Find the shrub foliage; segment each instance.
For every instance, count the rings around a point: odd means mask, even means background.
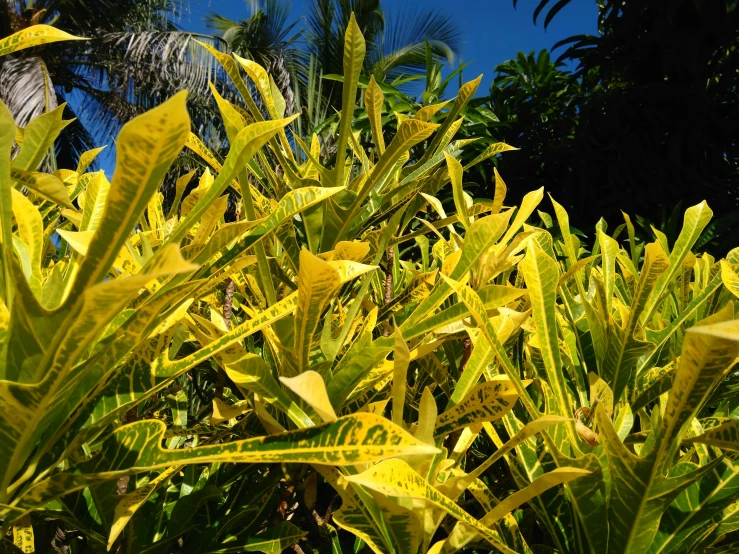
[[[567,212],[552,199],[553,215],[541,210],[544,191],[529,192],[516,207],[505,206],[506,185],[496,172],[494,200],[473,199],[464,191],[464,174],[471,167],[512,147],[494,142],[465,167],[457,160],[470,139],[454,140],[479,80],[463,85],[455,101],[424,106],[411,116],[393,114],[374,78],[361,89],[372,147],[355,132],[354,113],[366,43],[352,18],[345,37],[342,114],[334,140],[305,142],[291,133],[283,99],[267,73],[253,61],[215,54],[243,96],[243,105],[226,102],[213,88],[229,137],[228,155],[219,161],[190,130],[184,91],[127,124],[117,139],[117,163],[112,179],[88,168],[98,151],[86,153],[75,170],[38,173],[40,163],[65,125],[60,107],[17,129],[6,107],[0,105],[0,505],[5,551],[129,552],[136,553],[316,552],[441,553],[461,551],[616,553],[728,552],[739,524],[739,471],[732,462],[739,445],[734,369],[739,347],[739,323],[733,315],[739,293],[739,249],[719,261],[691,250],[713,215],[705,202],[689,208],[674,245],[659,232],[649,245],[637,241],[629,217],[612,235],[602,220],[587,243],[570,230]],[[159,187],[177,155],[187,148],[210,168],[177,180],[175,201],[165,208]],[[67,37],[50,28],[33,28],[0,43],[0,54]],[[446,206],[436,198],[446,186],[453,192]],[[396,133],[382,132],[390,119]],[[234,217],[228,198],[237,199]]]

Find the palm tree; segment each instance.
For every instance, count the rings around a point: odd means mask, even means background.
[[[364,66],[365,75],[374,75],[376,80],[389,82],[400,81],[402,77],[425,74],[427,63],[426,42],[430,46],[432,54],[452,64],[459,53],[461,32],[452,19],[436,11],[406,7],[392,12],[385,12],[381,0],[313,0],[308,18],[308,26],[306,40],[309,52],[316,57],[324,74],[342,74],[343,46],[344,35],[352,11],[365,38],[367,50]],[[331,105],[338,107],[340,87],[327,87]]]
[[[430,46],[432,54],[450,62],[454,60],[459,50],[460,31],[449,18],[430,10],[405,10],[386,13],[380,0],[313,0],[306,21],[305,30],[295,31],[297,22],[289,22],[289,5],[283,0],[249,0],[249,18],[237,22],[219,15],[211,15],[208,19],[209,26],[238,54],[260,63],[273,75],[276,84],[286,99],[287,113],[292,113],[291,106],[300,107],[309,120],[308,127],[313,127],[328,115],[332,115],[340,103],[340,87],[334,82],[321,80],[325,76],[342,74],[344,35],[352,11],[366,41],[368,47],[363,71],[367,75],[373,74],[378,81],[387,81],[425,73],[427,64],[426,41]]]
[[[218,14],[209,15],[206,19],[208,26],[227,43],[231,51],[243,57],[261,64],[273,78],[277,86],[285,99],[287,115],[293,113],[295,108],[295,98],[292,75],[305,70],[305,53],[298,48],[298,41],[301,35],[301,31],[293,32],[297,22],[288,23],[291,6],[278,0],[249,0],[248,5],[250,14],[248,18],[237,22]]]
[[[224,45],[220,39],[183,32],[173,20],[182,10],[178,0],[0,0],[0,38],[37,23],[48,24],[91,40],[67,42],[27,50],[0,59],[0,98],[9,108],[19,126],[25,126],[29,120],[63,102],[68,102],[68,114],[79,118],[75,124],[68,126],[57,146],[57,159],[71,167],[78,155],[94,145],[93,135],[105,142],[115,135],[122,123],[170,96],[175,90],[190,89],[190,111],[195,125],[202,133],[212,119],[207,82],[216,78],[214,64],[202,48],[192,42],[194,37],[220,47]]]

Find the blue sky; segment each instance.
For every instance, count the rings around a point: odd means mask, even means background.
[[[540,17],[538,25],[533,25],[532,14],[539,0],[519,0],[517,9],[513,8],[512,0],[383,0],[383,8],[389,11],[405,6],[422,7],[437,10],[455,20],[463,31],[461,59],[465,62],[473,62],[464,71],[465,82],[481,74],[485,74],[479,93],[488,91],[497,64],[514,57],[518,51],[527,52],[551,47],[559,40],[577,34],[595,34],[598,11],[595,0],[574,0],[554,18],[546,31],[543,27],[543,17]],[[190,0],[190,13],[183,16],[180,23],[185,29],[207,33],[202,17],[210,12],[215,12],[235,20],[246,19],[249,13],[244,0]],[[292,21],[307,14],[311,0],[292,0]],[[454,94],[456,87],[456,83],[448,89],[448,93]]]
[[[493,79],[495,66],[516,56],[519,51],[530,52],[552,47],[559,40],[577,34],[595,34],[598,11],[595,0],[575,0],[555,17],[545,32],[541,17],[538,25],[533,25],[532,14],[539,0],[519,0],[517,9],[513,9],[512,0],[383,0],[383,8],[389,11],[407,6],[433,8],[455,20],[463,31],[461,61],[471,63],[463,72],[465,82],[484,74],[478,95],[486,94]],[[245,0],[190,0],[190,9],[178,22],[184,29],[196,32],[209,32],[203,21],[204,16],[211,12],[215,12],[235,20],[245,19],[250,15]],[[115,146],[110,140],[109,148],[100,157],[101,167],[112,177],[115,157]],[[307,14],[311,0],[292,0],[291,22]],[[446,90],[446,97],[455,96],[458,84],[456,77]]]

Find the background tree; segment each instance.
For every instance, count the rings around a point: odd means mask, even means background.
[[[564,49],[558,61],[574,62],[575,70],[570,72],[542,57],[523,56],[500,66],[491,89],[490,106],[508,126],[500,130],[500,138],[523,148],[500,163],[513,193],[520,195],[543,184],[573,210],[573,217],[585,227],[602,215],[612,222],[620,220],[620,209],[638,214],[671,232],[679,222],[669,216],[678,204],[691,205],[705,198],[721,217],[703,240],[718,240],[716,247],[725,250],[721,240],[738,219],[739,147],[735,130],[738,122],[737,87],[739,76],[739,18],[734,1],[698,2],[679,0],[666,4],[658,0],[600,1],[599,36],[574,36],[554,46]],[[543,16],[546,26],[570,1],[552,3],[542,0],[534,11],[534,21]]]
[[[196,130],[206,137],[214,133],[210,127],[214,114],[206,83],[216,77],[210,57],[201,47],[192,42],[194,35],[182,31],[175,21],[183,9],[179,0],[3,0],[0,4],[0,38],[37,23],[49,24],[73,34],[91,39],[86,41],[58,43],[51,47],[32,48],[0,60],[0,99],[8,106],[18,125],[24,126],[35,116],[68,101],[65,116],[80,118],[65,129],[56,151],[61,166],[74,166],[80,153],[115,136],[123,123],[184,88],[190,90],[190,110]],[[196,36],[217,45],[223,41],[205,36]]]
[[[298,45],[303,30],[295,30],[298,21],[288,22],[290,15],[290,5],[279,0],[254,0],[248,3],[250,17],[237,22],[218,14],[211,14],[206,19],[208,26],[227,43],[231,51],[247,59],[255,61],[264,67],[272,77],[286,101],[286,114],[294,113],[295,105],[293,75],[304,72],[306,67],[306,54]]]
[[[461,32],[453,20],[434,10],[402,8],[393,12],[386,12],[381,0],[313,0],[307,20],[306,41],[308,52],[314,56],[324,75],[342,75],[343,37],[352,11],[367,44],[367,54],[364,61],[364,71],[366,75],[372,74],[378,82],[386,82],[403,86],[404,77],[420,76],[425,74],[427,65],[426,42],[430,45],[432,53],[451,63],[459,55]],[[325,93],[331,106],[339,108],[341,85],[324,86]]]

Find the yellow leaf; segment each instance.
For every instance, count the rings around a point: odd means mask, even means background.
[[[28,48],[54,42],[74,40],[88,40],[85,38],[75,36],[50,26],[46,25],[33,25],[0,40],[0,57]]]
[[[15,218],[20,238],[28,249],[31,267],[30,283],[31,289],[36,295],[40,296],[42,282],[41,267],[43,253],[45,249],[43,220],[38,210],[22,193],[15,189],[11,189],[12,201],[12,211]]]
[[[124,126],[118,138],[116,168],[106,202],[106,208],[80,268],[69,298],[76,298],[89,285],[103,281],[151,197],[157,190],[166,172],[186,142],[190,127],[190,121],[186,108],[186,92],[182,91],[152,110],[133,119]]]
[[[65,186],[59,178],[51,174],[26,171],[16,168],[11,168],[11,175],[12,179],[22,186],[45,199],[51,201],[67,208],[73,209],[74,207],[70,200]]]
[[[324,381],[320,374],[314,371],[310,370],[304,372],[294,378],[280,377],[280,381],[312,407],[324,422],[336,421],[337,417],[333,407],[329,399]]]
[[[108,550],[110,550],[120,534],[124,529],[137,510],[141,507],[158,488],[167,482],[175,475],[181,471],[182,466],[176,465],[166,469],[159,475],[143,486],[138,488],[132,492],[125,495],[118,501],[116,505],[107,545]]]
[[[83,231],[75,232],[62,229],[57,229],[57,233],[78,253],[83,256],[87,255],[89,247],[95,235],[95,231]],[[118,270],[132,274],[138,273],[141,267],[125,247],[120,250],[113,263],[113,267]]]
[[[473,160],[464,167],[467,169],[493,156],[503,152],[517,150],[519,149],[501,142],[496,143],[491,144]],[[496,191],[497,193],[497,186]]]
[[[101,151],[102,152],[107,146],[103,146],[85,152],[80,156],[76,170],[75,170],[78,175],[84,173],[89,166],[95,159]]]
[[[384,99],[384,95],[382,91],[375,81],[374,75],[371,75],[364,97],[364,101],[370,124],[373,141],[378,152],[378,155],[382,155],[385,149],[385,145],[382,127],[382,110]]]
[[[338,271],[328,263],[311,254],[305,247],[300,254],[300,264],[298,276],[298,305],[294,322],[295,352],[299,371],[304,371],[308,368],[310,351],[314,334],[320,322],[320,317],[341,285],[341,279]]]
[[[344,175],[345,167],[341,161],[344,157],[349,138],[356,100],[356,91],[366,52],[366,45],[365,40],[357,23],[352,11],[345,33],[343,55],[343,72],[344,80],[342,88],[342,101],[337,143],[337,160],[334,176],[334,186],[344,186]]]
[[[228,421],[246,413],[250,411],[251,408],[247,401],[240,401],[232,405],[229,405],[219,398],[213,398],[213,412],[210,421],[210,425],[217,425],[225,421]]]
[[[739,297],[739,276],[732,266],[725,260],[720,260],[721,268],[721,276],[723,284],[735,297]]]
[[[434,444],[434,428],[437,417],[437,410],[435,401],[433,395],[428,387],[424,387],[418,411],[418,422],[415,434],[416,438],[428,444]]]
[[[370,250],[370,245],[368,242],[354,241],[339,241],[334,249],[337,260],[346,260],[360,262],[366,258]]]
[[[337,272],[342,284],[354,279],[370,271],[379,269],[379,266],[370,265],[344,260],[340,260],[336,261],[331,261],[327,263]]]
[[[388,496],[420,499],[443,511],[467,525],[471,526],[494,546],[503,552],[509,553],[513,552],[499,541],[495,533],[457,505],[454,501],[441,493],[430,485],[404,461],[399,459],[390,459],[379,463],[362,473],[345,477],[346,480],[366,487]]]
[[[94,231],[99,227],[105,208],[111,184],[107,179],[103,171],[99,171],[90,179],[85,190],[84,199],[84,204],[79,229],[81,231]]]
[[[428,121],[452,100],[447,100],[442,102],[420,108],[413,117],[422,121]]]
[[[466,202],[464,197],[463,182],[463,171],[461,163],[448,153],[444,152],[445,157],[450,178],[452,185],[454,202],[456,207],[460,223],[466,228],[473,222],[468,215]]]
[[[593,372],[588,373],[590,388],[590,402],[592,406],[596,400],[604,407],[609,418],[612,417],[614,402],[613,392],[612,391],[606,382]]]
[[[19,550],[25,554],[33,554],[35,551],[35,538],[30,515],[26,515],[18,521],[16,523],[13,527],[13,543]]]
[[[500,241],[495,249],[495,254],[500,255],[511,240],[528,219],[536,208],[543,198],[544,187],[527,193],[522,200],[513,222],[508,229],[503,237]]]
[[[183,175],[178,178],[175,184],[175,197],[166,216],[167,220],[177,213],[182,197],[187,186],[197,170],[193,170]]]
[[[507,187],[505,183],[498,172],[497,168],[494,167],[495,183],[495,189],[493,205],[491,212],[492,214],[499,213],[503,205],[504,200],[507,192]]]
[[[271,88],[269,75],[265,69],[260,65],[252,60],[245,59],[233,53],[234,58],[246,72],[249,77],[254,83],[256,87],[263,99],[264,103],[271,118],[276,120],[281,118],[276,107]]]
[[[456,405],[438,416],[434,433],[436,437],[444,436],[470,425],[498,420],[512,408],[518,398],[518,394],[513,385],[508,379],[500,377],[495,380],[478,385],[463,399]],[[524,381],[524,386],[529,383]]]

